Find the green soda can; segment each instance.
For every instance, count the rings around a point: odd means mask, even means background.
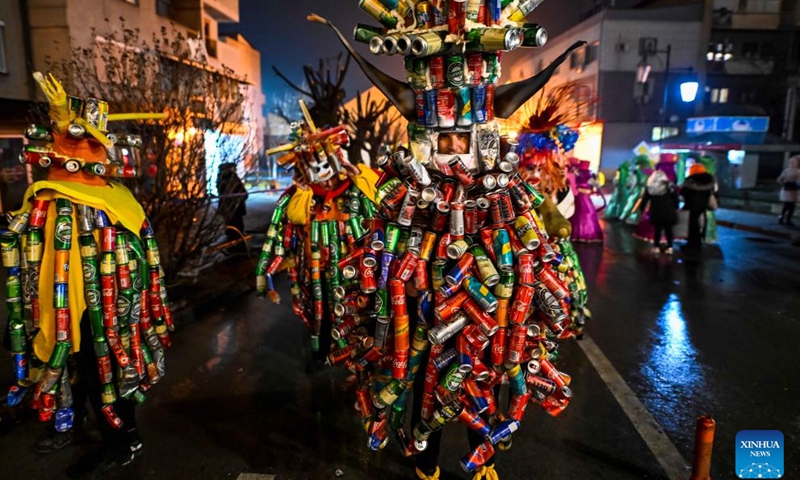
[[[319,221],[313,220],[311,224],[310,233],[310,241],[312,253],[314,251],[319,251],[320,247],[320,236],[321,226]]]
[[[360,195],[359,198],[361,203],[361,207],[363,215],[367,218],[373,218],[375,215],[375,206],[371,200],[364,195]]]
[[[358,215],[350,215],[349,221],[348,221],[352,235],[355,240],[359,240],[364,237],[367,233],[362,224],[361,217]]]
[[[311,348],[313,352],[318,352],[320,349],[320,339],[318,335],[313,335],[312,333],[311,338]]]
[[[376,194],[375,203],[380,204],[385,196],[403,182],[396,177],[392,177],[379,187]]]
[[[27,239],[25,247],[25,253],[26,259],[29,264],[39,264],[42,260],[44,246],[42,229],[35,228],[29,230],[27,233]]]
[[[114,383],[107,383],[103,385],[101,393],[101,401],[103,404],[108,405],[115,403],[117,398]]]
[[[98,252],[97,247],[96,241],[92,235],[79,235],[80,254],[83,259],[95,258]]]
[[[375,302],[375,309],[378,317],[388,317],[390,309],[389,300],[388,290],[384,289],[379,289],[376,291]]]
[[[488,287],[491,287],[499,283],[500,277],[493,263],[492,263],[483,247],[478,244],[473,244],[469,249],[469,251],[473,256],[478,267],[482,283]]]
[[[101,338],[104,339],[104,335],[103,314],[102,305],[98,306],[91,306],[87,308],[90,325],[92,334],[95,340],[97,340]]]
[[[67,358],[70,350],[71,344],[67,342],[56,342],[52,353],[49,362],[49,366],[54,369],[58,369],[63,368],[66,363]]]
[[[145,245],[147,260],[148,265],[152,267],[156,267],[160,265],[160,258],[158,246],[157,242],[155,238],[147,238]]]
[[[7,233],[0,236],[0,248],[2,251],[2,265],[6,268],[20,267],[19,236],[11,233]]]
[[[445,57],[446,79],[446,83],[449,88],[459,88],[464,86],[466,82],[465,73],[465,65],[464,56],[459,54],[454,55],[449,55]]]
[[[382,28],[364,24],[358,23],[354,29],[353,36],[355,40],[361,43],[369,43],[370,39],[381,34],[382,32]]]
[[[493,244],[498,268],[502,271],[513,271],[513,259],[509,232],[503,228],[493,230]]]
[[[103,252],[101,256],[100,269],[100,274],[104,276],[112,275],[116,275],[116,254],[113,252]]]
[[[459,362],[453,362],[442,376],[440,381],[440,385],[451,392],[456,392],[460,387],[464,379],[465,374],[458,369],[459,365]]]
[[[541,25],[532,23],[525,23],[522,28],[524,35],[522,46],[533,47],[541,47],[545,45],[548,39],[547,31]]]
[[[390,425],[393,430],[398,430],[403,428],[406,410],[406,403],[403,399],[403,397],[407,397],[407,390],[404,390],[400,397],[393,403],[390,411],[388,420]]]
[[[398,241],[396,251],[397,249],[396,258],[402,255],[406,252],[408,244],[408,240],[410,236],[410,230],[404,228],[400,229]]]
[[[545,196],[533,187],[530,183],[526,182],[522,182],[522,186],[523,185],[530,195],[534,208],[539,208],[545,200]]]
[[[385,229],[385,243],[384,250],[395,254],[397,250],[398,245],[400,236],[400,229],[398,224],[394,223],[387,223]]]
[[[9,300],[19,298],[21,295],[21,278],[17,275],[11,275],[7,277],[6,284],[6,298]]]
[[[406,382],[403,380],[394,379],[394,377],[386,386],[381,389],[377,396],[373,398],[373,402],[377,408],[381,409],[394,404],[398,398],[406,388]]]
[[[109,350],[109,346],[104,337],[103,337],[93,339],[93,349],[96,357],[99,358],[106,356],[110,354]]]
[[[9,330],[10,349],[12,353],[26,353],[26,337],[24,327],[24,325],[19,325],[19,328],[13,328]]]
[[[485,64],[485,70],[488,83],[497,83],[500,75],[500,65],[497,53],[484,53],[483,57]]]
[[[445,260],[434,260],[431,266],[432,271],[431,280],[431,284],[434,291],[438,291],[445,283],[445,279],[447,263]]]
[[[515,279],[514,271],[502,271],[500,274],[500,279],[499,283],[495,286],[494,291],[494,295],[498,298],[510,299],[513,295]]]
[[[410,56],[405,58],[405,66],[408,82],[414,90],[424,90],[428,84],[427,75],[427,60],[422,58],[412,57]]]
[[[140,405],[144,403],[146,399],[146,396],[141,391],[137,389],[133,393],[131,398],[136,402],[136,404]]]

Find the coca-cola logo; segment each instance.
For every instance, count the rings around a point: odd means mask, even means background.
[[[364,268],[362,272],[363,279],[373,279],[374,277],[374,270],[371,268]]]
[[[103,245],[107,247],[113,245],[115,241],[115,233],[113,229],[109,228],[104,228],[103,231]]]
[[[102,291],[102,297],[108,298],[109,297],[113,297],[114,295],[114,288],[103,288]]]
[[[495,343],[492,347],[492,354],[497,355],[501,355],[501,356],[505,355],[505,353],[507,349],[505,345],[499,343]]]
[[[405,300],[405,295],[401,294],[397,294],[399,295],[393,295],[391,298],[391,304],[394,305],[403,305],[406,303]]]
[[[408,359],[406,358],[401,358],[399,359],[395,357],[392,364],[393,368],[399,368],[406,369],[408,365]]]

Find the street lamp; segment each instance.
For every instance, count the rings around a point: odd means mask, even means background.
[[[691,103],[696,99],[697,93],[699,89],[699,83],[696,81],[687,81],[680,84],[680,89],[682,101],[686,103]]]
[[[671,44],[667,45],[664,50],[657,50],[657,38],[642,38],[640,41],[640,54],[643,56],[636,70],[636,81],[643,84],[646,83],[650,75],[652,68],[648,61],[648,56],[654,56],[658,54],[665,54],[664,82],[661,115],[660,135],[663,140],[666,125],[668,124],[669,96],[671,65]],[[695,81],[684,81],[680,85],[681,98],[683,102],[688,103],[695,101],[699,87],[699,83]],[[693,68],[689,68],[671,69],[674,70],[685,70],[691,72]]]

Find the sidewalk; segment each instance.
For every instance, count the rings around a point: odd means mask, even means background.
[[[720,208],[716,210],[717,221],[718,225],[730,228],[751,232],[783,239],[794,242],[800,242],[800,227],[794,227],[779,225],[778,220],[776,215],[758,213],[740,210],[725,208]]]

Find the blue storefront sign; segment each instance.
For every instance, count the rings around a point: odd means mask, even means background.
[[[719,116],[721,117],[696,117],[687,119],[687,133],[724,132],[767,132],[769,127],[769,117]]]

